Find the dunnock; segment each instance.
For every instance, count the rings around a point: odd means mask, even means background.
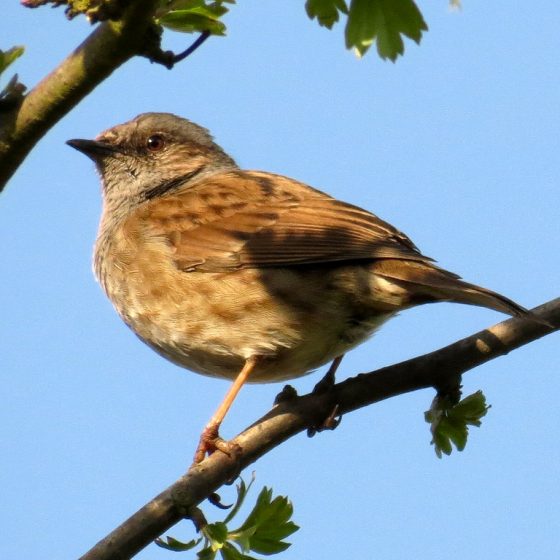
[[[447,301],[482,306],[512,315],[523,315],[527,311],[501,294],[461,281],[457,275],[440,268],[420,252],[406,235],[367,211],[339,200],[290,178],[266,172],[241,170],[204,128],[169,113],[147,113],[103,133],[94,140],[71,140],[67,143],[95,161],[103,183],[103,209],[93,262],[96,276],[123,320],[144,342],[170,361],[198,373],[236,380],[204,431],[194,461],[202,461],[207,451],[228,446],[218,437],[219,425],[244,382],[273,382],[301,376],[339,357],[367,339],[380,325],[401,310],[425,303]]]

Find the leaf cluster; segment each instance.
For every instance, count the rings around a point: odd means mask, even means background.
[[[226,32],[226,25],[220,20],[230,9],[224,4],[234,4],[236,0],[216,0],[212,1],[198,0],[161,0],[155,16],[156,23],[171,30],[188,33],[208,33],[212,35],[224,36]]]
[[[266,487],[262,489],[252,510],[246,519],[237,529],[229,530],[228,525],[239,511],[255,478],[247,486],[243,480],[237,486],[237,499],[230,512],[224,520],[204,525],[201,529],[202,537],[186,542],[182,542],[172,537],[156,540],[156,544],[164,548],[178,552],[191,550],[202,543],[202,547],[197,554],[198,560],[214,560],[219,552],[222,560],[258,560],[247,553],[254,552],[258,554],[271,555],[284,551],[291,545],[283,540],[300,528],[290,520],[294,509],[287,497],[281,496],[273,497],[272,489]]]
[[[430,409],[425,412],[425,420],[431,425],[432,441],[437,456],[441,458],[442,454],[451,455],[453,444],[458,451],[462,451],[466,445],[468,437],[468,426],[480,427],[481,423],[481,418],[485,416],[490,406],[486,404],[486,399],[482,391],[478,391],[461,400],[457,403],[453,403],[448,397],[436,396]]]
[[[316,19],[320,25],[330,29],[339,21],[341,14],[346,16],[345,39],[347,48],[353,49],[361,58],[375,42],[380,58],[394,61],[404,53],[404,44],[403,37],[407,37],[417,43],[421,40],[423,32],[428,29],[421,13],[413,0],[350,0],[349,6],[345,0],[307,0],[305,5],[308,16],[312,19]]]
[[[361,58],[374,44],[381,59],[394,61],[404,53],[404,37],[408,38],[419,44],[423,34],[428,28],[421,13],[414,0],[306,0],[305,9],[309,18],[316,19],[320,26],[330,29],[342,18],[346,18],[345,33],[346,48],[354,50]],[[229,12],[229,4],[235,4],[235,0],[160,0],[154,15],[154,21],[156,25],[175,31],[190,33],[202,33],[218,36],[224,36],[227,30],[222,17]],[[125,4],[123,0],[21,0],[28,7],[36,7],[49,3],[55,6],[66,5],[66,15],[71,18],[80,13],[85,14],[92,23],[119,17]],[[459,0],[449,0],[452,7],[460,5]]]
[[[347,49],[353,49],[362,57],[375,41],[380,58],[394,60],[404,53],[403,35],[419,43],[427,25],[413,0],[350,0],[349,4],[344,0],[307,0],[305,4],[306,12],[311,19],[316,19],[320,25],[330,29],[337,23],[342,15],[348,18],[345,31]],[[236,0],[161,0],[155,16],[156,23],[174,31],[193,33],[197,32],[223,36],[226,32],[226,27],[221,18],[229,11],[227,4],[234,4]]]

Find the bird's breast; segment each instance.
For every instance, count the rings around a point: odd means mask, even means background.
[[[144,236],[140,230],[123,230],[97,242],[95,257],[95,272],[102,286],[123,320],[143,341],[172,362],[205,375],[234,378],[249,357],[260,356],[259,365],[250,381],[279,381],[303,375],[335,358],[366,339],[392,313],[373,309],[367,305],[367,283],[357,277],[366,273],[349,267],[309,267],[246,269],[218,273],[202,272],[184,272],[176,267],[170,247],[162,238]]]

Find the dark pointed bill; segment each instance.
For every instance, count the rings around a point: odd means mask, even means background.
[[[68,145],[81,152],[95,161],[101,157],[113,155],[117,151],[114,145],[93,140],[81,139],[71,139],[66,142]]]

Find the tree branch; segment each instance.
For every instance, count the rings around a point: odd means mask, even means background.
[[[24,97],[22,103],[11,111],[2,114],[0,122],[0,192],[27,155],[44,134],[119,66],[135,55],[143,51],[147,32],[153,24],[152,19],[158,0],[132,0],[119,21],[107,21],[101,24],[81,45]]]
[[[189,511],[236,475],[239,469],[243,469],[286,440],[309,427],[317,425],[330,413],[334,402],[338,404],[341,414],[408,392],[429,387],[444,387],[466,371],[533,341],[560,328],[560,297],[532,310],[536,315],[552,326],[527,319],[510,319],[431,353],[346,380],[336,385],[331,392],[294,397],[277,405],[267,414],[231,441],[242,447],[237,463],[221,453],[215,453],[200,464],[194,466],[181,478],[147,504],[83,556],[81,560],[117,560],[130,558],[180,520],[189,516]]]

